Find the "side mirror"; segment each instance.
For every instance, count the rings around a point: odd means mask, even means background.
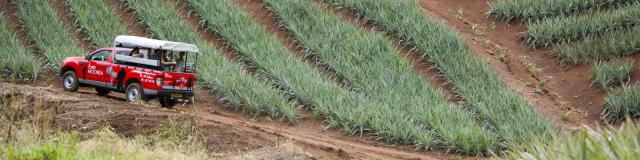
[[[90,60],[91,59],[91,55],[86,55],[85,58],[86,60]]]

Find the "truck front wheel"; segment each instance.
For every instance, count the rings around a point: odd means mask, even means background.
[[[72,70],[68,70],[70,71],[66,71],[63,75],[63,88],[65,91],[74,92],[78,90],[79,86],[79,84],[78,79],[76,73]]]
[[[140,100],[145,101],[146,101],[146,96],[145,96],[143,91],[142,88],[139,83],[134,82],[134,83],[129,84],[127,87],[126,93],[126,97],[129,102],[139,102]]]

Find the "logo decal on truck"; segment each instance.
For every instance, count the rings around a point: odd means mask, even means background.
[[[106,70],[107,74],[113,79],[117,78],[117,73],[114,71],[112,66],[109,66]]]
[[[97,70],[96,66],[92,65],[89,65],[88,68],[88,74],[90,74],[102,76],[104,74],[103,71]]]
[[[116,83],[117,77],[117,73],[114,71],[113,66],[109,66],[106,70],[107,73],[110,77],[109,82],[113,85],[111,86],[115,86],[118,84]]]

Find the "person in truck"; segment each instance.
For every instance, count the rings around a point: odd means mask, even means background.
[[[142,58],[142,54],[140,54],[139,48],[135,47],[131,52],[131,56],[134,57],[138,58]]]
[[[148,59],[155,60],[156,60],[160,61],[161,59],[161,54],[163,50],[157,49],[155,49],[150,52],[152,53],[148,55]]]
[[[172,53],[168,53],[164,52],[162,57],[161,62],[163,66],[170,70],[173,70],[176,65],[176,62],[172,60]]]
[[[186,53],[187,52],[180,52],[178,58],[177,60],[176,58],[176,64],[174,68],[174,72],[184,72],[184,69],[186,65],[186,61],[184,57],[185,57]]]
[[[161,106],[170,108],[179,103],[185,104],[191,101],[194,94],[193,87],[197,80],[197,76],[195,72],[199,50],[196,45],[179,42],[151,39],[143,37],[129,36],[117,36],[114,41],[114,47],[102,48],[96,50],[88,53],[84,56],[75,56],[66,58],[62,61],[60,72],[62,86],[65,91],[76,92],[80,86],[95,88],[98,95],[106,95],[113,91],[120,92],[125,94],[125,99],[130,102],[146,102],[154,98],[158,99]],[[165,64],[177,62],[168,62],[173,57],[162,58],[164,51],[176,52],[175,53],[183,52],[187,53],[184,58],[186,60],[193,59],[193,63],[188,63],[183,66],[187,66],[185,70],[181,72],[173,72],[173,70],[167,70],[160,61],[165,61]],[[145,55],[143,59],[141,55]]]

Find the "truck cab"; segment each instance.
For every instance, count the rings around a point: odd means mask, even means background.
[[[61,68],[62,83],[65,90],[73,92],[78,90],[79,87],[94,87],[99,95],[106,95],[113,91],[125,93],[127,100],[131,102],[147,101],[153,98],[158,98],[162,107],[172,108],[177,102],[188,102],[189,99],[194,96],[193,88],[196,82],[196,76],[195,72],[198,53],[198,49],[195,45],[183,43],[158,40],[132,36],[117,36],[113,47],[109,48],[102,48],[91,52],[83,57],[69,57],[63,60]]]

